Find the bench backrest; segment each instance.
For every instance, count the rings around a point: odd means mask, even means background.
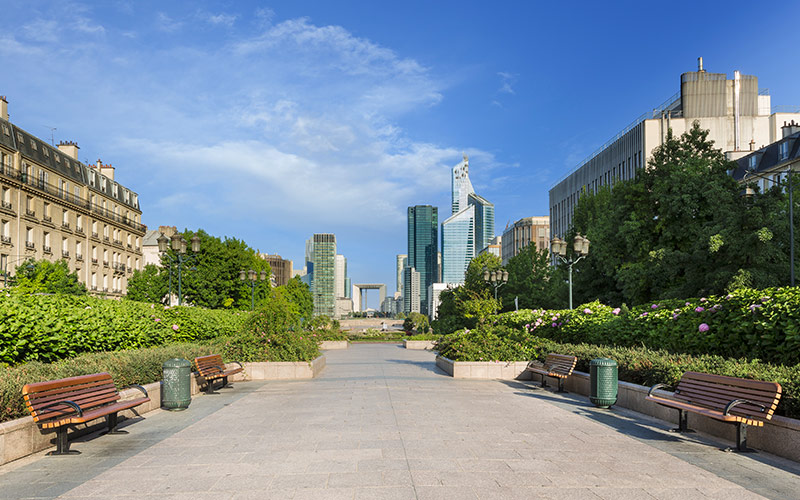
[[[220,354],[218,354],[196,357],[194,361],[197,369],[201,376],[214,375],[223,372],[225,365]]]
[[[577,358],[574,356],[564,355],[553,353],[548,354],[544,365],[551,373],[555,373],[566,376],[571,375],[577,363]]]
[[[45,422],[75,413],[74,407],[64,404],[55,404],[61,401],[71,401],[77,404],[83,411],[118,401],[120,396],[109,373],[96,373],[98,374],[85,375],[50,381],[27,384],[22,389],[23,397],[27,407],[33,416],[35,422]]]
[[[685,372],[675,390],[675,398],[700,406],[719,411],[723,411],[730,402],[737,399],[745,399],[763,405],[763,409],[758,405],[745,403],[737,405],[730,410],[730,414],[758,420],[769,420],[778,404],[782,391],[780,383],[761,381],[695,372]]]

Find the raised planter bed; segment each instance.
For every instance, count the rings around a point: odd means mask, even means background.
[[[50,442],[55,438],[55,433],[51,432],[42,433],[31,416],[0,423],[0,465],[55,446]],[[233,377],[230,381],[311,379],[319,375],[325,366],[327,360],[323,355],[310,362],[279,362],[243,363],[244,371]],[[118,413],[121,421],[159,409],[161,404],[161,381],[144,385],[150,397],[150,401],[137,407],[136,414],[129,410]],[[79,434],[86,434],[105,428],[106,424],[104,417],[76,427]],[[199,376],[194,374],[191,378],[191,395],[201,393],[199,385]],[[142,395],[137,389],[130,389],[120,392],[123,399]]]
[[[404,340],[404,346],[406,349],[419,350],[433,350],[435,341],[423,340]]]
[[[436,362],[437,366],[444,371],[455,378],[468,379],[501,380],[531,380],[531,373],[524,371],[528,363],[523,361],[502,362],[498,361],[478,362],[469,362],[453,361],[447,358],[440,356],[436,356]]]
[[[329,350],[348,349],[348,343],[347,339],[342,341],[324,341],[320,342],[320,350]]]

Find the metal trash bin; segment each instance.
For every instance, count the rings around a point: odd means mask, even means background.
[[[168,410],[185,410],[189,405],[191,401],[191,362],[187,360],[178,358],[174,358],[164,362],[162,366],[163,372],[163,378],[161,390],[161,406]]]
[[[598,358],[590,361],[590,401],[599,408],[607,408],[616,403],[618,394],[618,365],[615,360],[607,358]]]

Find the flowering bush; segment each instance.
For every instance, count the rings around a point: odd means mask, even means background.
[[[435,348],[440,355],[454,361],[528,361],[539,356],[542,341],[538,338],[508,327],[484,325],[471,330],[463,329],[439,339]]]

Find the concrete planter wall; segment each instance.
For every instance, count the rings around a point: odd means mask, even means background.
[[[32,417],[28,416],[0,424],[0,465],[55,446],[51,442],[55,437],[55,431],[41,432]],[[311,379],[317,376],[324,369],[326,360],[323,355],[310,362],[243,363],[245,371],[237,375],[230,381]],[[127,410],[119,413],[121,420],[150,412],[159,409],[161,405],[161,381],[145,385],[150,401],[132,410]],[[81,435],[105,428],[105,419],[101,418],[81,425],[72,427]],[[202,379],[194,373],[191,378],[191,395],[200,393]],[[141,392],[135,389],[121,391],[122,399],[133,399],[141,396]],[[71,439],[74,434],[70,432]]]
[[[347,339],[342,341],[324,341],[320,342],[320,349],[325,350],[329,350],[348,349],[348,343]]]
[[[530,372],[526,372],[527,362],[522,361],[504,362],[497,362],[493,361],[485,362],[456,362],[441,356],[436,356],[436,362],[437,366],[444,371],[455,378],[472,379],[526,380],[530,380],[531,376]]]
[[[404,346],[406,349],[419,350],[433,350],[435,341],[423,340],[404,340]]]
[[[762,427],[748,426],[747,437],[748,446],[796,461],[800,461],[800,420],[779,416],[775,416]],[[649,387],[619,381],[618,399],[616,405],[678,425],[678,411],[645,400]],[[724,423],[695,414],[688,413],[689,428],[726,440],[733,445],[736,438],[736,429],[734,425]],[[575,371],[572,376],[565,379],[565,389],[570,392],[586,396],[590,394],[589,373]],[[665,391],[656,391],[656,394],[669,397],[673,393]]]

